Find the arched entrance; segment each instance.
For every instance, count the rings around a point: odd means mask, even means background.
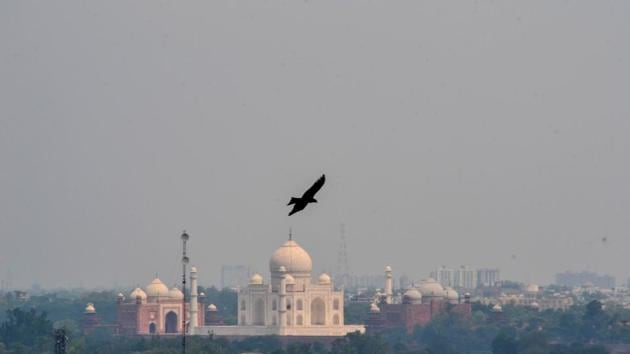
[[[265,304],[263,300],[259,298],[255,301],[253,319],[253,325],[265,325]]]
[[[165,333],[176,333],[178,332],[177,327],[178,320],[177,319],[177,315],[175,312],[171,311],[166,314],[165,319]]]
[[[325,321],[326,315],[325,305],[324,301],[320,298],[315,298],[311,303],[311,325],[325,325]]]
[[[151,334],[155,334],[156,332],[156,327],[155,323],[151,323],[149,326],[149,333]]]

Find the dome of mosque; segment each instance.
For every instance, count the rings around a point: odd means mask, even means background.
[[[213,304],[209,304],[211,305],[208,305],[207,309],[209,310],[207,311],[211,311],[213,312],[217,311],[217,307]]]
[[[331,278],[328,274],[324,273],[322,273],[319,277],[318,281],[320,285],[330,285],[331,283]]]
[[[169,290],[167,286],[158,278],[155,278],[150,284],[146,286],[146,295],[149,297],[164,297],[168,296]]]
[[[250,277],[249,284],[254,285],[259,285],[263,284],[263,278],[260,274],[256,273]]]
[[[139,297],[140,298],[143,300],[146,300],[147,298],[147,294],[140,288],[135,288],[130,294],[130,299],[134,300]]]
[[[96,313],[95,307],[94,307],[93,303],[88,303],[84,311],[84,313]]]
[[[403,302],[406,303],[412,303],[410,304],[420,303],[422,299],[422,294],[418,289],[414,288],[410,288],[404,293],[403,298]]]
[[[447,286],[447,287],[444,288],[445,298],[450,301],[455,301],[459,300],[459,294],[452,288]]]
[[[277,273],[280,267],[284,266],[287,273],[307,275],[311,273],[312,269],[312,261],[310,255],[300,246],[294,240],[288,240],[274,252],[269,262],[269,265],[271,273]]]
[[[177,300],[181,300],[184,298],[184,294],[176,287],[174,287],[170,289],[168,293],[168,297],[171,299]]]
[[[435,279],[431,278],[426,278],[421,281],[418,289],[422,294],[423,297],[444,297],[445,294],[444,289],[441,284],[436,281]]]

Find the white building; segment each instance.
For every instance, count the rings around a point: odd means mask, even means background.
[[[430,277],[433,278],[443,286],[447,286],[451,287],[455,286],[454,281],[454,273],[453,269],[447,268],[443,266],[435,270],[430,273]]]
[[[344,325],[344,300],[343,291],[335,290],[330,276],[325,273],[321,274],[314,282],[311,278],[312,260],[308,253],[294,241],[290,239],[274,252],[269,262],[270,274],[270,281],[266,282],[261,274],[254,274],[246,287],[240,289],[238,295],[238,326],[191,326],[191,333],[202,335],[211,333],[218,336],[250,336],[269,335],[292,336],[344,336],[348,333],[358,331],[363,333],[366,329],[360,325]]]
[[[491,287],[495,286],[496,283],[500,281],[500,273],[499,269],[495,268],[483,268],[477,270],[477,281],[479,286]]]
[[[470,289],[475,289],[477,286],[477,271],[467,266],[462,266],[453,272],[453,286],[457,288]]]

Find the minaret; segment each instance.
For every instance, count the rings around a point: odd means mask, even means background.
[[[197,281],[197,269],[193,266],[190,271],[190,278],[191,284],[190,295],[191,293],[190,300],[190,327],[189,332],[193,333],[199,325],[198,322],[198,304]]]
[[[388,305],[392,303],[393,291],[393,283],[392,270],[390,266],[386,266],[385,269],[385,278],[386,276],[385,283],[385,301]]]
[[[279,324],[280,328],[284,328],[286,325],[286,310],[287,306],[286,299],[286,276],[287,278],[286,268],[282,265],[278,270],[281,274],[280,288],[278,290],[279,298]]]

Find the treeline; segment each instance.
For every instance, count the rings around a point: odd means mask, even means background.
[[[471,318],[463,318],[456,315],[438,317],[423,327],[418,327],[409,335],[402,329],[388,330],[377,336],[351,334],[337,341],[329,349],[321,345],[295,344],[283,349],[276,337],[260,337],[238,342],[229,342],[220,338],[201,336],[188,338],[189,353],[231,353],[254,352],[281,354],[289,353],[326,354],[352,353],[357,354],[420,354],[437,353],[442,354],[459,353],[514,354],[537,353],[560,354],[570,353],[593,354],[608,353],[605,348],[630,342],[630,311],[622,307],[608,304],[605,308],[598,299],[583,305],[575,306],[567,311],[538,311],[518,306],[504,306],[502,321],[497,321],[489,306],[474,303]],[[102,323],[115,323],[116,291],[104,292],[43,294],[25,300],[0,298],[0,353],[52,353],[54,345],[53,332],[55,328],[64,328],[68,337],[68,353],[176,353],[181,351],[181,339],[169,337],[123,337],[114,335],[109,328],[100,328],[85,337],[79,330],[86,302],[94,302]],[[207,297],[206,303],[214,303],[228,323],[235,323],[236,295],[233,291],[202,288]],[[349,304],[345,307],[346,319],[361,323],[368,312],[367,304]]]

